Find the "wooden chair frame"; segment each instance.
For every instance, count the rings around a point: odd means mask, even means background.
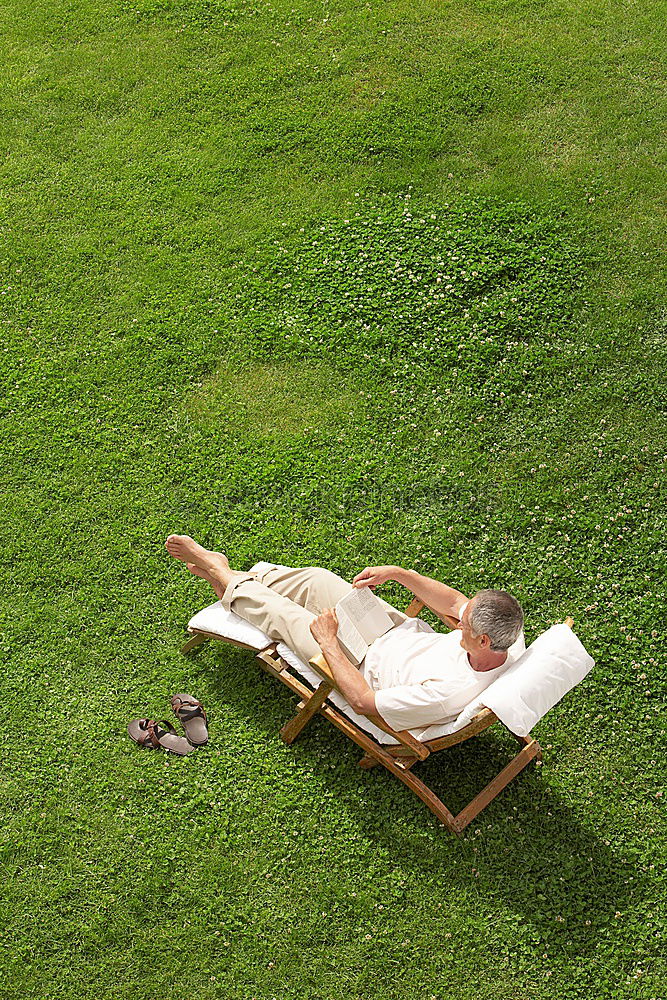
[[[324,678],[315,691],[291,672],[287,663],[278,655],[276,642],[261,651],[244,643],[201,630],[189,629],[190,637],[180,651],[186,654],[211,639],[217,639],[254,652],[262,669],[282,682],[300,698],[297,714],[280,728],[280,736],[286,744],[291,744],[316,714],[324,716],[365,752],[358,765],[366,770],[381,764],[416,794],[450,832],[459,835],[480,812],[534,759],[541,761],[542,753],[539,743],[530,736],[522,737],[511,734],[521,747],[519,753],[455,816],[425,783],[411,771],[413,765],[438,751],[461,743],[481,733],[495,723],[503,724],[491,710],[484,708],[462,729],[449,735],[422,742],[416,740],[408,731],[396,732],[387,726],[387,731],[398,741],[396,745],[382,745],[325,699],[336,687],[328,664],[321,654],[310,660],[311,666]],[[417,617],[426,606],[415,598],[404,612],[410,617]],[[445,623],[454,629],[459,624],[454,618],[444,618]],[[574,621],[569,617],[565,623],[571,627]]]

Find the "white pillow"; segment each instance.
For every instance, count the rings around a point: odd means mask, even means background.
[[[460,723],[469,720],[483,707],[488,707],[517,736],[527,736],[540,719],[577,684],[590,672],[595,663],[572,630],[566,624],[558,624],[551,627],[534,640],[525,653],[482,693],[477,701],[468,706],[457,720],[456,729],[460,728]]]

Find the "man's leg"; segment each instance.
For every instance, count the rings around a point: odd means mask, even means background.
[[[226,610],[232,610],[276,640],[284,642],[306,662],[321,651],[310,632],[310,625],[315,617],[314,613],[259,581],[252,572],[240,572],[232,570],[224,554],[205,549],[188,536],[170,535],[166,542],[166,548],[172,556],[186,563],[190,571],[208,580],[214,588]],[[319,591],[319,597],[330,596],[333,591],[322,586]],[[304,578],[299,577],[298,591],[304,593]],[[348,589],[352,586],[340,581]]]
[[[330,571],[319,567],[294,568],[273,565],[256,571],[253,566],[249,571],[257,580],[278,593],[310,611],[315,615],[321,614],[324,609],[334,607],[348,593],[354,589],[352,584]]]
[[[254,577],[259,585],[274,592],[296,608],[296,614],[285,605],[276,603],[270,608],[268,595],[262,592],[261,601],[269,616],[281,615],[282,621],[278,627],[284,629],[289,627],[297,642],[299,626],[286,622],[286,617],[303,622],[305,617],[297,615],[300,609],[308,612],[308,624],[326,608],[335,607],[338,602],[353,589],[352,584],[328,570],[318,567],[295,568],[271,566],[257,571],[252,569],[236,578],[240,587],[237,592],[235,581],[231,581],[221,599],[224,607],[235,612],[245,619],[257,624],[256,616],[260,613],[255,603],[261,592],[255,592],[254,599],[250,599],[248,589],[240,586],[247,577]],[[406,615],[383,602],[395,626],[408,619]],[[321,651],[316,642],[311,653],[307,659]],[[288,639],[282,638],[297,653],[299,649]],[[275,638],[269,627],[258,625],[268,634]]]
[[[205,549],[188,536],[170,535],[165,545],[172,556],[187,563],[189,570],[210,582],[226,610],[232,610],[276,640],[284,642],[306,662],[321,651],[310,632],[310,624],[325,607],[332,607],[353,588],[351,584],[327,570],[316,567],[297,569],[275,567],[255,573],[251,571],[244,573],[232,570],[224,554]],[[405,620],[406,616],[387,605],[388,613],[396,625]]]
[[[326,608],[333,607],[348,593],[355,589],[352,584],[330,571],[319,567],[292,568],[286,567],[278,567],[268,564],[269,568],[262,568],[257,572],[253,566],[249,571],[261,582],[318,615]],[[396,626],[407,620],[407,615],[391,606],[376,594]]]
[[[251,573],[240,573],[229,581],[223,593],[221,601],[224,608],[237,614],[245,620],[256,626],[275,640],[284,642],[288,646],[305,662],[322,651],[310,632],[310,626],[316,615],[309,610],[256,579]]]

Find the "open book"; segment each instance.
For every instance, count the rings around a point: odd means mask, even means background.
[[[380,601],[367,586],[350,592],[338,602],[335,608],[339,626],[337,636],[339,642],[345,653],[354,664],[358,666],[364,658],[371,643],[394,627],[394,623]]]

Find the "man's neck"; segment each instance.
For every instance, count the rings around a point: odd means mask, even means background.
[[[505,664],[507,657],[507,651],[496,651],[490,650],[486,653],[476,654],[474,657],[467,653],[469,663],[472,669],[478,672],[483,672],[494,669]]]

